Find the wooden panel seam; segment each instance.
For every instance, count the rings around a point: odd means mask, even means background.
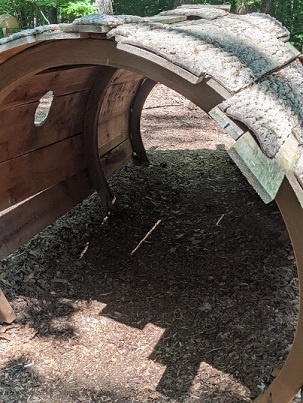
[[[86,173],[83,171],[72,177],[71,177],[42,192],[12,209],[2,216],[0,216],[0,258],[4,257],[15,250],[29,240],[34,236],[68,211],[92,193],[92,189],[89,186]]]
[[[86,168],[86,163],[83,154],[82,135],[78,135],[13,159],[0,164],[0,211],[19,202],[69,177]]]
[[[46,121],[42,126],[36,127],[34,124],[34,118],[35,112],[38,106],[37,102],[27,104],[0,110],[0,118],[1,122],[0,133],[0,162],[2,162],[57,142],[77,134],[83,131],[84,123],[84,110],[89,92],[85,91],[74,94],[55,97],[50,108],[49,115]]]
[[[129,161],[132,156],[132,146],[129,138],[128,138],[101,158],[101,163],[104,174],[106,178],[110,177],[125,165],[127,161]]]

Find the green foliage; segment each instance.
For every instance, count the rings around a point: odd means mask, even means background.
[[[292,39],[291,41],[294,46],[299,50],[301,51],[303,47],[303,33],[298,33],[300,34],[293,34],[291,39]]]
[[[48,23],[67,22],[71,22],[76,18],[85,15],[96,13],[97,10],[94,5],[94,0],[0,0],[0,14],[8,13],[16,17],[20,25],[20,29],[25,29],[33,27],[36,25],[43,25]]]
[[[86,15],[92,14],[97,12],[97,10],[92,1],[86,0],[79,0],[77,1],[69,1],[65,7],[61,6],[62,8],[62,19],[66,19],[68,21],[73,21],[75,18],[80,17]]]
[[[171,9],[179,2],[176,0],[153,0],[155,1],[147,0],[113,0],[113,6],[115,14],[129,14],[133,15],[146,16],[155,15],[162,11]],[[191,4],[205,4],[210,3],[206,0],[187,0],[182,3]],[[219,3],[221,1],[215,1],[215,3]]]
[[[248,12],[256,12],[267,13],[274,17],[278,20],[290,31],[291,35],[290,41],[295,46],[300,50],[301,50],[303,42],[303,0],[245,0],[248,7]],[[235,12],[236,8],[242,4],[244,0],[230,0],[228,3],[232,5],[232,11]]]
[[[158,13],[163,10],[173,8],[174,0],[158,0],[154,1],[144,0],[135,0],[137,1],[129,0],[113,0],[113,8],[115,14],[126,14],[144,16],[154,15]]]

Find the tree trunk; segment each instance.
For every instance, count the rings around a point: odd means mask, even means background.
[[[248,12],[248,7],[247,0],[242,0],[242,2],[240,6],[238,6],[236,10],[237,14],[242,15],[249,13]]]
[[[176,8],[181,5],[185,3],[187,3],[187,1],[185,0],[175,0],[174,7],[175,8]]]
[[[236,0],[231,0],[231,13],[236,13],[237,4]]]
[[[113,9],[111,0],[95,0],[96,7],[98,8],[100,14],[104,14],[111,15],[113,14]]]
[[[262,0],[260,10],[261,13],[264,13],[269,14],[271,9],[271,5],[272,1],[270,0]]]
[[[55,24],[59,23],[58,22],[58,15],[57,11],[58,11],[56,7],[49,7],[49,19],[50,23]]]

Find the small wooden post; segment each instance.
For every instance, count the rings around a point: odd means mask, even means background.
[[[11,306],[10,305],[1,289],[0,290],[0,321],[7,323],[12,323],[16,318],[16,316]]]

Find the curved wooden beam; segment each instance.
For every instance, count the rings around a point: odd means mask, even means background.
[[[103,68],[97,76],[90,95],[87,105],[84,126],[84,134],[83,138],[84,150],[87,162],[90,181],[92,186],[98,193],[101,199],[108,210],[114,209],[115,198],[112,193],[104,174],[102,167],[98,150],[98,120],[100,108],[103,101],[104,93],[117,69],[113,68]]]
[[[300,291],[299,304],[300,302],[299,317],[293,343],[287,359],[281,371],[266,391],[255,400],[256,403],[266,403],[270,402],[277,403],[290,403],[297,393],[301,388],[303,384],[303,350],[302,346],[303,338],[303,236],[303,211],[301,206],[292,187],[286,178],[282,184],[280,189],[276,197],[276,201],[278,205],[286,225],[292,244],[296,260]]]
[[[157,83],[153,80],[146,78],[142,83],[137,92],[131,107],[130,130],[130,134],[134,152],[134,160],[138,165],[142,165],[144,163],[148,163],[148,159],[142,139],[141,132],[141,116],[143,107],[146,100],[151,91]]]
[[[12,308],[6,298],[1,289],[0,290],[0,321],[7,323],[12,323],[16,318],[16,316]]]

